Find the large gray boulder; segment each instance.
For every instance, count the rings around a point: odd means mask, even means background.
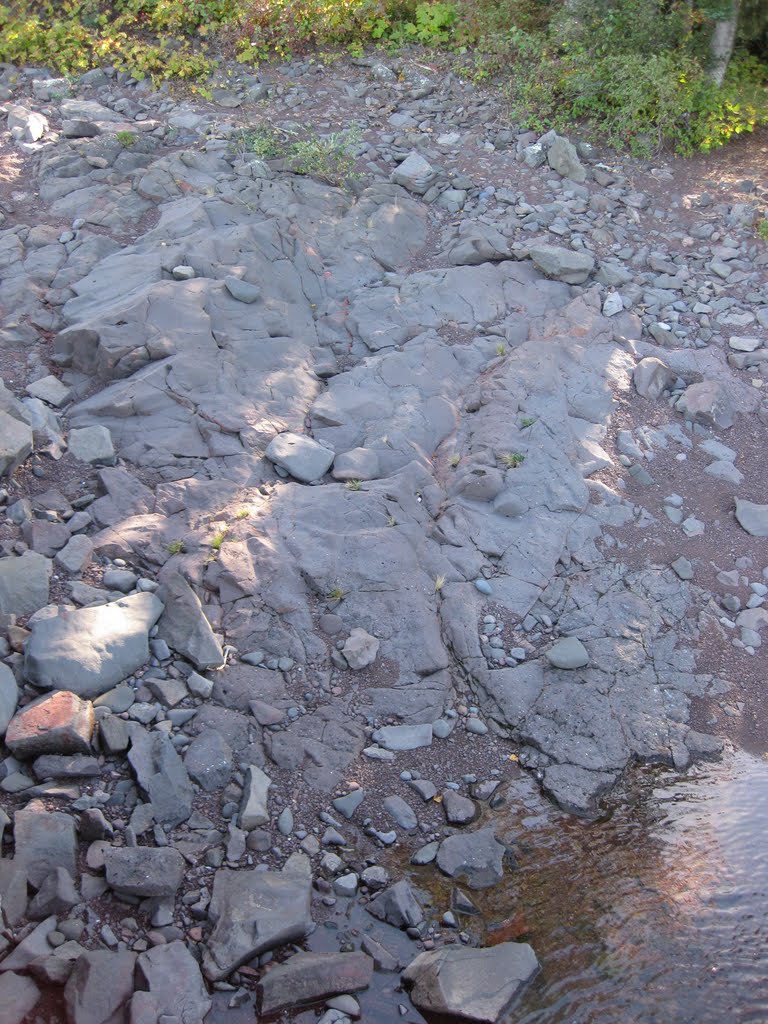
[[[124,1019],[124,1009],[133,992],[136,954],[128,951],[111,952],[102,950],[84,952],[76,963],[64,990],[64,998],[68,1024],[113,1024]]]
[[[40,800],[32,800],[27,806],[16,811],[14,815],[15,862],[26,871],[29,882],[38,889],[50,873],[58,867],[64,867],[73,878],[78,878],[77,855],[77,843],[74,819],[66,813],[57,811],[49,812]]]
[[[322,477],[330,468],[335,457],[335,453],[308,436],[286,432],[277,435],[268,445],[265,454],[274,464],[286,470],[291,476],[305,483],[309,483]]]
[[[587,175],[586,170],[579,158],[576,148],[568,139],[558,136],[547,150],[547,160],[551,168],[562,176],[578,183],[585,182]]]
[[[157,636],[180,654],[189,659],[199,671],[219,668],[224,665],[223,651],[204,613],[201,602],[187,581],[175,571],[164,578],[159,594],[166,607],[159,621]]]
[[[404,986],[410,990],[410,997],[415,1006],[422,1011],[489,1024],[496,1024],[528,981],[538,972],[539,964],[532,948],[526,944],[509,942],[482,949],[449,946],[423,952],[414,959],[401,976]]]
[[[52,569],[50,560],[42,555],[32,551],[26,551],[20,556],[0,559],[0,613],[13,614],[20,616],[31,614],[48,604],[49,596],[49,583]]]
[[[220,869],[215,877],[209,913],[213,928],[203,958],[203,972],[210,981],[222,980],[243,963],[264,952],[286,943],[301,941],[313,925],[310,908],[312,875],[309,860],[304,854],[293,853],[280,872]]]
[[[132,595],[107,605],[72,610],[62,609],[57,616],[39,620],[33,624],[25,653],[24,671],[28,680],[41,688],[69,690],[81,697],[93,698],[102,694],[144,665],[149,659],[148,633],[160,616],[164,606],[153,593],[144,592]]]
[[[543,245],[532,246],[529,252],[529,256],[537,268],[548,277],[574,285],[584,283],[594,268],[595,262],[593,257],[589,253],[576,251],[557,246]]]

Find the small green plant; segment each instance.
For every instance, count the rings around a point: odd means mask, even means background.
[[[211,540],[211,547],[215,552],[219,552],[226,538],[228,531],[226,527],[217,532]]]
[[[506,468],[511,469],[517,468],[524,462],[525,457],[522,453],[516,452],[506,452],[499,455],[499,460]]]
[[[115,138],[122,148],[130,148],[135,145],[138,140],[138,136],[132,132],[127,130],[117,131]]]
[[[532,426],[536,421],[535,417],[525,416],[521,421],[521,429],[526,429]]]
[[[176,555],[181,553],[185,551],[185,546],[184,541],[179,539],[172,542],[168,544],[166,548],[167,552],[171,555]]]
[[[249,514],[249,510],[245,508],[241,508],[243,509],[238,510],[235,516],[236,519],[241,520],[248,518]]]
[[[345,596],[345,592],[340,586],[336,585],[327,595],[327,599],[332,602],[340,602]]]
[[[361,481],[358,479],[349,479],[346,484],[346,488],[351,491],[361,491]]]
[[[452,468],[456,468],[459,464],[461,460],[461,456],[457,453],[455,453],[450,456],[449,460],[449,464]]]
[[[768,243],[768,218],[764,218],[758,223],[757,232],[759,238],[764,241]]]
[[[435,593],[439,593],[445,585],[446,579],[445,575],[441,574],[435,578],[434,585],[434,589]]]
[[[496,346],[495,352],[498,357],[504,357],[507,353],[507,347],[503,342],[499,342]]]
[[[288,157],[292,169],[295,173],[313,177],[332,185],[343,186],[355,178],[355,156],[354,151],[360,141],[359,130],[353,129],[346,132],[331,133],[325,136],[314,136],[292,143]]]
[[[398,525],[397,519],[393,515],[389,515],[387,521],[387,527],[394,527]]]

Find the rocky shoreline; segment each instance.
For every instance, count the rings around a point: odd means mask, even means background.
[[[392,1020],[422,1011],[497,1022],[540,965],[516,933],[479,948],[465,924],[477,911],[471,892],[499,885],[514,867],[516,838],[503,829],[507,781],[525,769],[564,810],[588,816],[635,760],[686,766],[718,754],[745,710],[740,687],[763,672],[768,576],[768,496],[761,464],[768,414],[763,388],[768,364],[768,252],[752,230],[768,183],[742,182],[741,202],[664,192],[671,171],[608,159],[552,133],[539,137],[504,123],[497,101],[436,66],[374,58],[331,65],[300,61],[255,77],[237,71],[213,85],[212,102],[179,100],[106,68],[69,82],[37,69],[3,69],[0,86],[6,117],[0,227],[0,705],[2,821],[0,996],[13,1024],[39,1019],[74,1024],[227,1022],[212,993],[269,1016],[322,1005],[324,1024],[358,1018],[374,973],[390,973]],[[357,127],[355,179],[338,188],[250,152],[242,130],[259,123],[284,133]],[[304,948],[314,930],[348,918],[362,908],[366,926],[338,932],[338,952]],[[450,880],[445,906],[396,868],[404,855],[423,875]]]

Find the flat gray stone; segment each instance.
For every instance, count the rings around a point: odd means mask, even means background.
[[[15,418],[0,409],[0,477],[11,474],[27,457],[31,453],[33,445],[33,435],[31,427],[26,423]]]
[[[18,686],[14,674],[8,666],[0,662],[0,738],[4,735],[9,723],[14,715],[19,695]]]
[[[763,505],[737,498],[735,504],[735,515],[738,522],[747,533],[756,537],[768,537],[768,504]]]
[[[222,980],[243,963],[262,953],[287,943],[301,941],[313,926],[310,907],[312,874],[309,860],[304,854],[293,853],[280,872],[267,871],[219,869],[216,874],[208,912],[213,928],[203,955],[203,972],[210,981]]]
[[[375,661],[379,648],[379,641],[362,628],[353,628],[342,649],[343,654],[350,668],[356,671],[366,667]]]
[[[417,828],[418,823],[418,819],[416,814],[409,804],[401,797],[397,795],[392,795],[384,799],[383,804],[383,808],[385,812],[392,820],[396,824],[401,828],[408,830]]]
[[[490,887],[502,879],[505,847],[496,840],[493,828],[487,828],[467,834],[461,834],[450,836],[443,840],[438,850],[436,860],[440,870],[451,878],[464,877],[470,888],[479,889]]]
[[[533,950],[529,945],[515,942],[508,942],[481,949],[449,946],[423,952],[414,959],[401,976],[413,1004],[423,1012],[489,1024],[495,1024],[510,1007],[525,985],[538,972],[539,964]]]
[[[589,654],[580,640],[575,637],[565,637],[555,642],[551,648],[545,652],[545,656],[552,666],[559,669],[570,670],[585,667],[589,664]]]
[[[130,728],[131,746],[128,757],[139,785],[152,805],[155,821],[172,826],[188,819],[192,810],[193,790],[186,770],[168,735],[157,731],[150,732],[135,724]]]
[[[115,453],[111,433],[108,428],[98,425],[74,429],[68,434],[68,445],[70,453],[80,461],[94,465],[113,465],[115,461]]]
[[[184,765],[191,779],[207,792],[215,792],[223,789],[229,781],[233,770],[233,755],[230,746],[217,730],[205,729],[193,739],[184,756]]]
[[[257,301],[261,295],[261,289],[256,285],[232,276],[226,277],[224,283],[227,290],[232,297],[238,301],[247,304],[251,304]]]
[[[34,622],[25,652],[24,671],[28,680],[43,688],[70,690],[82,697],[95,697],[105,692],[144,665],[149,659],[148,633],[161,614],[164,605],[152,593],[138,593],[107,605],[73,610],[62,609],[57,616]]]
[[[555,246],[543,245],[537,245],[529,249],[529,255],[535,266],[548,277],[570,284],[582,284],[587,280],[595,265],[594,259],[590,254]]]
[[[91,562],[93,555],[93,545],[90,539],[83,534],[77,534],[70,538],[64,547],[55,554],[54,561],[58,567],[73,576],[79,576]]]
[[[142,898],[175,896],[183,878],[185,869],[185,860],[178,851],[170,848],[136,847],[112,847],[105,851],[105,865],[107,882],[118,893]]]
[[[2,1006],[3,1020],[4,1024],[21,1024],[37,1004],[41,996],[41,991],[31,978],[9,971],[0,976],[0,1006]]]
[[[428,723],[414,725],[384,726],[374,731],[372,739],[386,750],[395,751],[413,750],[422,747],[431,746],[433,736],[432,725]]]
[[[374,896],[366,905],[366,910],[375,917],[388,923],[398,928],[418,927],[424,919],[423,911],[407,879],[403,879]]]
[[[265,824],[269,821],[268,800],[268,791],[271,785],[271,780],[258,766],[252,765],[247,770],[238,821],[240,827],[246,831],[251,831],[261,825]]]
[[[41,801],[34,800],[14,813],[15,860],[26,872],[30,882],[35,888],[39,888],[50,873],[58,867],[64,867],[73,878],[78,877],[77,858],[77,844],[74,819],[70,815],[57,811],[48,812]]]
[[[52,571],[51,560],[33,551],[26,551],[20,557],[13,556],[0,559],[0,613],[22,616],[31,614],[46,606],[49,599],[49,584]]]
[[[212,1005],[197,961],[192,955],[184,942],[176,940],[155,947],[140,954],[136,962],[136,975],[142,989],[146,988],[157,1010],[157,1020],[166,1016],[193,1024],[204,1020]]]
[[[65,385],[53,375],[48,375],[28,385],[25,390],[29,395],[57,408],[61,407],[69,401],[72,395],[71,389]]]
[[[308,436],[286,432],[277,435],[269,444],[265,453],[267,458],[288,472],[291,476],[305,483],[309,483],[319,479],[329,470],[335,457],[335,453]]]
[[[373,978],[373,959],[362,951],[344,953],[322,952],[299,952],[264,975],[258,986],[258,1003],[261,1014],[271,1014],[288,1007],[316,1001],[341,993],[347,993],[367,988]]]
[[[89,951],[83,953],[77,961],[64,990],[64,997],[68,1024],[105,1024],[124,1019],[124,1010],[133,993],[136,954],[129,951],[112,952],[104,950]]]

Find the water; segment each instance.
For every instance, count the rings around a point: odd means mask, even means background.
[[[488,942],[495,923],[507,919],[506,935],[530,940],[543,966],[540,974],[508,1017],[509,1024],[754,1024],[768,1022],[768,762],[738,751],[719,764],[700,766],[683,777],[661,768],[636,768],[604,819],[587,823],[560,814],[540,797],[527,777],[512,783],[510,806],[498,834],[517,842],[518,866],[504,886],[477,896],[491,929],[476,924],[476,939]],[[445,890],[432,887],[436,908],[444,909]],[[423,885],[426,875],[413,876]]]

